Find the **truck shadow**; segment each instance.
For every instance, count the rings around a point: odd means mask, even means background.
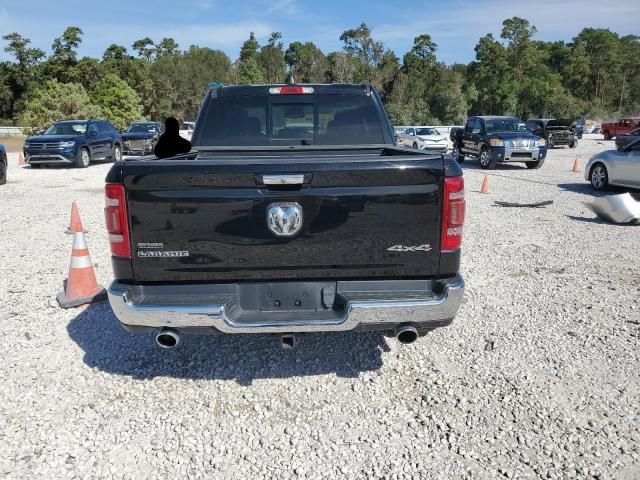
[[[622,187],[611,186],[605,191],[598,191],[593,188],[590,183],[585,181],[580,183],[566,183],[558,184],[558,187],[566,191],[583,194],[594,197],[601,197],[609,195],[616,195],[628,192],[637,200],[640,201],[640,190],[636,190]]]
[[[267,378],[288,378],[333,373],[341,377],[358,377],[361,372],[379,370],[382,365],[382,353],[389,350],[384,334],[380,332],[355,332],[314,334],[301,337],[297,349],[283,350],[276,335],[259,335],[183,336],[179,346],[172,350],[161,350],[155,342],[153,333],[128,333],[120,325],[107,302],[88,307],[70,322],[66,329],[70,336],[84,351],[84,361],[89,367],[117,375],[125,375],[138,379],[151,379],[157,377],[234,380],[241,385],[251,385],[253,380]]]
[[[512,171],[529,170],[524,163],[497,163],[496,168],[488,170],[481,167],[478,161],[474,160],[467,160],[459,165],[465,170],[476,170],[486,172],[488,175],[492,172],[501,170],[506,171]]]

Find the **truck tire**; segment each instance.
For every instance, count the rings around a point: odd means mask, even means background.
[[[606,168],[604,164],[600,163],[595,163],[592,167],[590,171],[589,177],[591,185],[595,190],[602,191],[607,189],[608,185],[608,173]]]
[[[611,136],[609,132],[610,131],[605,131],[604,134],[604,139],[607,140],[611,140],[612,137]]]
[[[455,160],[459,163],[463,163],[465,160],[465,156],[461,153],[459,148],[457,144],[454,144],[451,154],[454,159]]]
[[[0,162],[0,185],[4,185],[6,183],[7,177],[7,166],[4,162]]]
[[[480,165],[482,169],[495,169],[497,164],[497,160],[491,157],[489,150],[486,146],[481,149],[480,153],[479,158]]]
[[[418,149],[418,146],[416,142],[414,142],[412,146],[414,149]]]
[[[537,169],[541,168],[544,163],[544,159],[542,160],[525,162],[527,168],[532,169]]]
[[[113,147],[113,154],[107,159],[111,162],[116,162],[122,160],[122,150],[120,145],[116,143]]]
[[[74,166],[78,168],[87,168],[91,161],[91,156],[89,151],[85,146],[78,151],[75,162],[74,161]]]
[[[572,142],[569,145],[570,148],[573,149],[577,147],[578,143],[578,141],[576,140]]]

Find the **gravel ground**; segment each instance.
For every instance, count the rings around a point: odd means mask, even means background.
[[[468,205],[463,271],[468,286],[466,300],[454,324],[404,347],[378,333],[306,336],[295,351],[281,351],[274,336],[187,337],[176,351],[159,351],[150,335],[124,333],[107,304],[61,311],[54,300],[66,275],[72,238],[66,234],[71,200],[77,200],[99,281],[106,285],[110,278],[109,250],[103,226],[103,179],[110,165],[93,165],[87,169],[19,169],[12,153],[8,184],[0,188],[2,243],[0,269],[0,317],[4,344],[0,373],[0,477],[5,478],[431,478],[640,478],[640,385],[639,379],[640,277],[640,227],[608,225],[597,220],[582,204],[594,195],[580,173],[569,172],[577,153],[584,166],[590,155],[613,145],[588,135],[576,150],[554,149],[541,171],[507,165],[491,173],[491,195],[479,194],[483,173],[474,161],[465,164]],[[553,206],[542,209],[493,207],[494,200],[525,201],[555,200]]]

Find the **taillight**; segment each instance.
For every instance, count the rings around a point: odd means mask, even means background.
[[[290,86],[283,86],[281,87],[273,87],[269,88],[269,94],[310,94],[314,93],[314,87]]]
[[[442,252],[454,251],[461,246],[466,203],[464,197],[464,182],[463,177],[446,177],[444,184],[443,216],[442,220],[441,249]]]
[[[129,238],[129,231],[127,219],[127,213],[125,191],[124,186],[119,184],[107,184],[105,188],[105,217],[112,256],[131,257],[131,250]]]

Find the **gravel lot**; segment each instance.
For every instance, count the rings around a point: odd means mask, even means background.
[[[590,155],[613,145],[587,135],[576,150],[554,149],[541,171],[506,165],[491,173],[491,195],[479,194],[483,173],[474,161],[465,164],[468,205],[463,272],[468,285],[465,303],[455,323],[405,347],[377,333],[308,336],[292,351],[281,350],[274,336],[186,337],[179,349],[161,352],[150,335],[129,335],[120,328],[108,304],[63,311],[54,303],[68,269],[72,238],[66,234],[71,200],[77,200],[99,281],[106,286],[111,276],[107,239],[103,227],[103,179],[110,165],[98,164],[86,169],[18,169],[16,154],[10,155],[9,184],[0,188],[0,222],[2,233],[0,272],[0,317],[4,344],[0,373],[0,477],[5,478],[403,478],[640,478],[640,264],[640,227],[609,225],[596,220],[583,204],[594,194],[580,173],[569,172],[577,153],[584,166]],[[542,209],[493,207],[494,200],[525,201],[555,200],[553,206]]]

